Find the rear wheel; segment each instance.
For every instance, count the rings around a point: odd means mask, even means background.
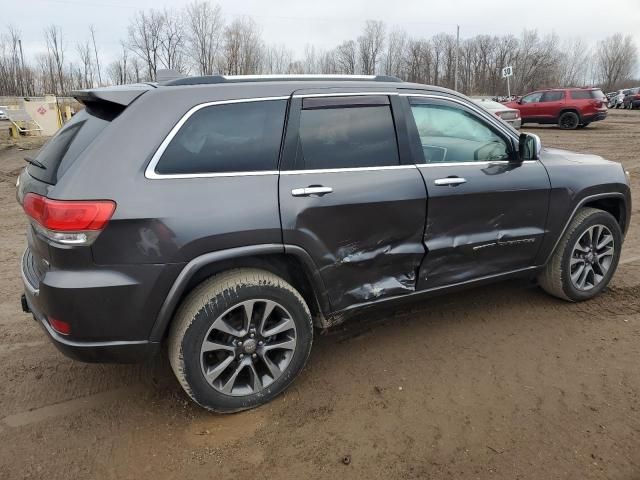
[[[622,243],[622,234],[616,219],[609,213],[593,208],[582,208],[576,215],[567,229],[550,260],[538,276],[538,282],[547,293],[569,301],[581,301],[595,297],[607,286],[618,265]]]
[[[208,410],[227,413],[253,408],[269,401],[286,389],[304,367],[312,346],[313,332],[311,314],[301,295],[283,279],[269,272],[251,269],[238,269],[219,274],[200,285],[185,299],[174,318],[169,337],[169,356],[172,369],[186,393],[197,403]]]
[[[560,115],[558,122],[558,126],[562,129],[574,129],[578,127],[579,123],[579,116],[574,112],[565,112]]]

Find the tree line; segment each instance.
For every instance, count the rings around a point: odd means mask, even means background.
[[[592,45],[579,38],[564,39],[555,34],[540,35],[536,30],[525,30],[519,35],[478,35],[458,41],[453,34],[442,33],[429,37],[415,37],[400,29],[391,29],[382,21],[367,20],[358,37],[345,40],[327,51],[308,44],[300,56],[285,45],[267,44],[262,37],[260,27],[251,17],[225,18],[219,5],[206,1],[197,0],[180,10],[154,9],[137,12],[130,20],[127,37],[121,40],[119,57],[106,64],[100,49],[95,28],[89,25],[86,39],[70,47],[60,27],[52,24],[44,29],[43,36],[46,52],[33,55],[23,51],[20,31],[13,25],[0,35],[0,95],[68,94],[72,90],[155,80],[158,69],[173,69],[186,74],[206,75],[215,74],[243,75],[248,74],[381,74],[395,76],[404,80],[454,88],[457,62],[458,89],[466,94],[489,95],[504,94],[506,89],[500,70],[509,64],[515,68],[510,89],[518,94],[545,87],[598,85],[607,90],[632,86],[638,62],[638,49],[630,35],[614,34]]]

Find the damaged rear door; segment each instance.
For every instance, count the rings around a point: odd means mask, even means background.
[[[409,160],[405,122],[394,122],[396,96],[354,92],[350,94],[331,94],[297,93],[292,100],[281,166],[279,192],[284,244],[302,247],[309,253],[321,275],[333,310],[337,311],[354,304],[415,291],[417,272],[425,253],[423,238],[426,209],[426,188],[416,165],[403,163],[403,158]],[[396,133],[396,124],[401,125]]]

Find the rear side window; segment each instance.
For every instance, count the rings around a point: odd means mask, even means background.
[[[65,173],[81,154],[98,136],[111,121],[104,118],[99,118],[91,113],[87,108],[76,114],[57,134],[48,141],[36,157],[37,161],[43,164],[45,168],[41,168],[31,164],[28,167],[28,173],[33,177],[48,184],[55,184]]]
[[[543,94],[541,101],[543,102],[547,102],[558,101],[564,99],[565,93],[564,91],[548,91]]]
[[[166,147],[155,169],[157,174],[189,174],[260,171],[277,170],[277,165],[287,100],[267,100],[249,102],[215,105],[202,108],[191,115]]]
[[[607,98],[604,95],[601,90],[597,89],[598,90],[574,90],[570,92],[572,99],[580,100],[581,99],[592,99],[603,100]]]
[[[300,118],[299,139],[295,169],[303,170],[386,166],[399,165],[399,159],[394,124],[390,105],[362,105],[357,106],[322,108],[302,109]]]

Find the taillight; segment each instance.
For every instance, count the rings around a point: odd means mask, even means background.
[[[71,325],[67,322],[56,319],[49,317],[48,321],[51,327],[58,333],[63,335],[67,335],[71,333]]]
[[[53,200],[43,196],[28,192],[23,201],[23,207],[27,215],[33,220],[33,224],[37,231],[53,242],[70,245],[86,245],[91,243],[104,228],[112,217],[116,207],[115,201],[107,200],[85,201],[73,201]]]

